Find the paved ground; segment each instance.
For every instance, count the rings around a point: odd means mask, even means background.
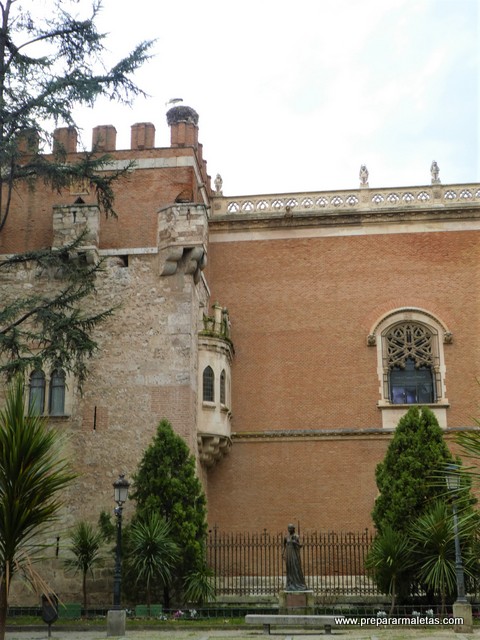
[[[430,628],[428,629],[377,629],[333,630],[330,636],[325,636],[323,632],[317,632],[313,631],[308,633],[276,630],[272,630],[271,640],[313,640],[317,639],[348,640],[480,640],[480,628],[475,630],[473,634],[462,634],[456,633],[449,629]],[[161,629],[145,631],[128,631],[124,640],[263,640],[269,637],[260,631],[251,629],[233,630],[181,630]],[[51,640],[106,640],[106,631],[72,632],[52,629]],[[6,634],[6,640],[45,640],[48,636],[47,632],[23,632],[11,631]]]

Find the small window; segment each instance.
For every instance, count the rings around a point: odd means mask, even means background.
[[[49,415],[64,415],[65,411],[65,372],[61,369],[56,369],[51,373],[49,396]]]
[[[214,374],[213,369],[208,365],[203,372],[203,401],[214,402]]]
[[[30,413],[39,415],[44,413],[45,403],[45,376],[43,370],[34,370],[30,376],[29,395],[29,411]]]
[[[220,377],[220,403],[224,405],[226,404],[226,375],[225,370],[222,370]]]

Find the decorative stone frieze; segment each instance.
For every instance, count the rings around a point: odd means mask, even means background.
[[[217,192],[214,204],[214,216],[237,216],[246,215],[253,217],[272,217],[285,213],[287,206],[295,215],[316,214],[322,215],[326,212],[342,212],[352,216],[357,212],[385,210],[405,211],[448,207],[451,204],[468,202],[479,207],[480,201],[480,189],[478,184],[468,184],[444,186],[439,181],[432,184],[417,187],[397,188],[383,188],[375,189],[369,188],[367,183],[362,183],[359,189],[317,192],[288,193],[248,196],[237,198],[222,197]]]

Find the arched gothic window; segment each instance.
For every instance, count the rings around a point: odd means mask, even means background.
[[[435,370],[438,359],[435,354],[435,337],[430,329],[425,325],[414,322],[405,322],[391,327],[384,336],[388,370],[388,397],[393,404],[427,404],[436,402]]]
[[[224,369],[223,369],[220,376],[220,403],[224,405],[226,404],[226,374]]]
[[[376,347],[377,359],[377,369],[380,397],[377,404],[382,413],[382,427],[395,428],[400,418],[411,404],[429,404],[443,428],[447,426],[447,409],[449,405],[446,390],[446,377],[445,346],[453,343],[453,335],[444,322],[427,310],[415,307],[404,307],[390,311],[376,321],[367,337],[367,346]]]
[[[64,415],[65,411],[65,373],[62,369],[58,368],[53,370],[50,378],[49,401],[49,415]]]
[[[43,371],[39,369],[32,371],[30,376],[29,387],[29,411],[33,414],[43,414],[45,407],[45,375]]]
[[[214,402],[214,382],[215,378],[213,368],[207,365],[203,372],[203,401],[210,402]]]

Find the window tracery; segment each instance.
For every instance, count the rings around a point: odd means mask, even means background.
[[[438,335],[424,323],[408,321],[396,324],[386,329],[382,334],[384,354],[384,388],[385,398],[393,404],[427,404],[434,403],[441,394],[438,351]]]
[[[377,355],[377,368],[380,398],[377,405],[382,412],[382,423],[384,427],[394,428],[406,409],[405,405],[418,404],[429,404],[442,426],[446,426],[446,410],[449,405],[445,386],[446,370],[444,346],[453,342],[453,335],[446,325],[427,310],[413,307],[405,307],[390,311],[376,321],[367,337],[367,345],[376,349]]]

